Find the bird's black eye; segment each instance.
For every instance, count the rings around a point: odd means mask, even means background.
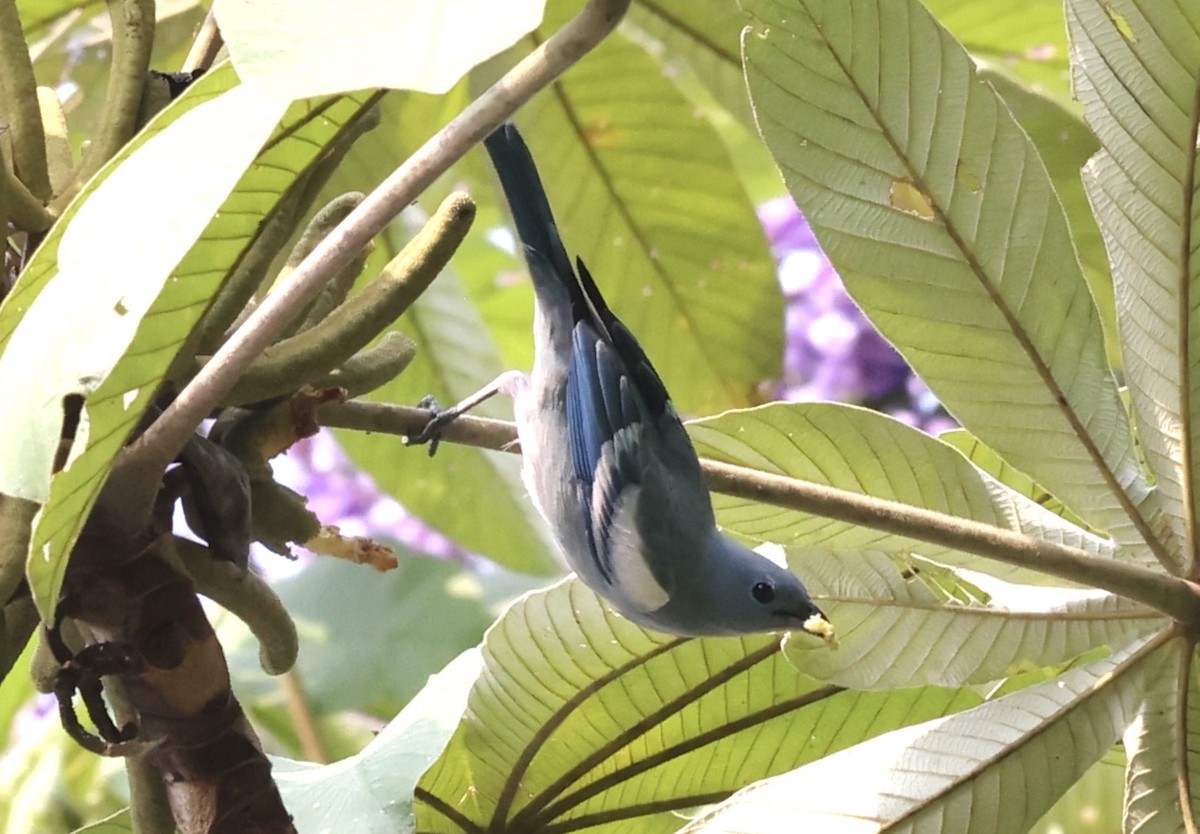
[[[757,582],[752,589],[752,595],[757,602],[765,604],[773,602],[775,598],[775,588],[770,582]]]

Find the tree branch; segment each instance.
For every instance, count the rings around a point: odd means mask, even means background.
[[[76,194],[83,184],[119,151],[135,133],[143,90],[148,77],[156,23],[154,0],[107,0],[112,30],[112,56],[104,105],[100,124],[69,187],[54,199],[56,207],[62,208]]]
[[[898,502],[708,459],[700,460],[707,486],[713,491],[912,538],[1041,572],[1139,601],[1193,628],[1200,626],[1200,587],[1191,582],[1113,559],[1101,559],[1081,549],[1034,538],[1016,532]],[[408,436],[418,434],[428,422],[431,412],[418,408],[360,402],[327,403],[318,410],[318,421],[327,426]],[[515,426],[508,422],[465,416],[447,426],[441,438],[446,441],[501,451],[519,452]]]
[[[12,134],[12,154],[17,177],[35,198],[46,201],[51,195],[45,141],[36,88],[36,80],[15,0],[0,0],[0,115],[7,116]]]
[[[221,348],[156,421],[125,453],[145,464],[166,467],[199,424],[223,399],[253,359],[271,344],[282,329],[317,296],[325,283],[397,214],[457,160],[489,134],[523,104],[594,47],[618,24],[631,0],[591,0],[581,12],[486,91],[402,164],[296,268],[285,285],[269,294],[242,326]]]

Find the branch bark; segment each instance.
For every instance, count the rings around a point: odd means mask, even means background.
[[[582,57],[612,31],[629,6],[630,0],[591,0],[581,12],[473,102],[390,175],[377,189],[295,269],[286,285],[271,293],[239,329],[221,348],[156,421],[126,452],[140,463],[164,469],[200,423],[219,404],[248,366],[298,313],[316,297],[325,283],[401,210],[420,195],[433,181],[534,95]]]
[[[1081,549],[1034,538],[1008,530],[898,502],[703,458],[700,462],[707,486],[713,491],[913,538],[1010,564],[1030,568],[1062,579],[1099,588],[1143,603],[1194,629],[1200,625],[1200,586],[1186,580],[1112,559],[1101,559]],[[361,402],[323,404],[317,414],[322,425],[406,436],[420,433],[430,418],[425,409]],[[519,452],[515,425],[508,422],[464,416],[446,427],[441,440],[500,451]]]

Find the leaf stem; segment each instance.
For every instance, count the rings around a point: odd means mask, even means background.
[[[47,230],[54,222],[54,216],[37,197],[33,195],[10,165],[3,148],[0,146],[0,221],[11,220],[18,229],[29,232],[41,232]],[[16,150],[14,140],[14,155]]]
[[[211,7],[198,30],[188,54],[180,68],[182,72],[194,72],[201,69],[208,70],[215,61],[218,54],[223,46],[223,42],[215,16],[214,12]]]
[[[1176,701],[1173,719],[1176,748],[1174,765],[1179,804],[1185,834],[1197,834],[1197,823],[1193,804],[1192,779],[1189,744],[1189,714],[1191,706],[1191,684],[1194,665],[1196,643],[1189,634],[1182,637],[1182,648],[1176,682]]]
[[[305,760],[327,765],[331,760],[312,709],[311,704],[297,671],[294,667],[283,673],[279,679],[289,717],[296,732],[301,754]]]
[[[15,0],[0,0],[0,114],[7,118],[12,134],[13,163],[19,180],[36,199],[45,200],[51,196],[45,141],[33,67]]]
[[[148,77],[156,24],[154,0],[107,0],[112,30],[112,59],[100,125],[87,149],[71,183],[61,195],[56,195],[54,205],[60,209],[75,196],[84,183],[118,152],[135,133],[144,88]]]
[[[127,451],[130,456],[165,467],[199,424],[222,400],[253,359],[275,340],[276,335],[318,295],[325,282],[438,177],[535,94],[581,58],[613,30],[632,0],[591,0],[581,12],[474,101],[389,176],[376,190],[296,268],[285,285],[271,293],[168,407],[161,416]]]
[[[132,830],[141,834],[170,834],[175,831],[175,821],[163,781],[161,771],[143,757],[131,756],[124,759],[127,773],[130,795],[130,813]]]
[[[1101,589],[1143,603],[1192,628],[1200,628],[1200,587],[1193,582],[1116,560],[1098,558],[1084,550],[895,501],[707,459],[700,460],[707,486],[716,492],[778,506],[925,541]],[[322,405],[317,418],[324,425],[408,436],[418,434],[428,422],[431,413],[424,409],[368,403],[354,402]],[[501,421],[462,416],[444,429],[442,440],[501,451],[518,451],[515,425]]]

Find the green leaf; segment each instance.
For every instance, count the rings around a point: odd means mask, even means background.
[[[421,831],[456,832],[467,830],[528,831],[546,827],[614,831],[670,832],[680,825],[675,812],[715,801],[741,786],[904,724],[963,709],[979,701],[968,691],[927,688],[882,694],[850,691],[823,685],[793,670],[778,650],[778,636],[685,640],[645,631],[609,611],[594,594],[573,578],[517,601],[489,632],[483,648],[484,669],[470,697],[463,721],[443,755],[418,784],[417,822]]]
[[[975,0],[965,3],[958,0],[928,0],[924,5],[937,20],[959,40],[975,59],[989,69],[1004,72],[1019,80],[1030,93],[1048,95],[1065,107],[1078,109],[1071,94],[1068,61],[1069,55],[1061,4],[1034,0]]]
[[[346,126],[375,100],[371,94],[286,104],[237,83],[227,66],[208,74],[163,112],[91,182],[44,243],[0,311],[0,381],[17,393],[0,404],[0,420],[11,440],[0,457],[0,491],[46,502],[35,523],[28,574],[42,615],[52,610],[68,554],[117,452],[136,425],[180,347],[260,227],[260,223]],[[63,397],[74,392],[86,395],[81,425],[66,467],[50,479],[51,462],[58,445]],[[163,212],[165,199],[180,210]],[[31,354],[42,357],[42,363],[28,363]]]
[[[791,403],[733,412],[687,424],[697,450],[703,457],[904,503],[1068,544],[1103,558],[1113,558],[1115,548],[1107,539],[1088,533],[978,470],[955,449],[894,419],[863,408],[829,403]],[[855,552],[869,548],[902,555],[916,553],[943,563],[965,567],[1014,582],[1061,586],[1063,582],[1028,568],[1015,567],[895,534],[725,495],[712,496],[720,524],[728,531],[757,542]]]
[[[747,18],[737,5],[726,0],[642,0],[631,6],[625,25],[640,30],[660,43],[663,57],[670,62],[685,60],[700,80],[721,105],[746,125],[753,126],[753,119],[742,69],[739,40]]]
[[[399,567],[382,575],[364,567],[330,559],[320,559],[295,576],[277,583],[274,587],[295,623],[304,645],[296,668],[314,712],[321,715],[341,710],[357,710],[380,716],[392,716],[420,690],[428,676],[466,649],[477,644],[493,618],[485,594],[485,581],[453,563],[401,551]],[[247,637],[231,653],[230,664],[246,671],[241,692],[254,693],[272,685],[250,671],[258,669],[257,645]]]
[[[994,451],[964,429],[955,429],[939,434],[937,439],[957,449],[976,466],[1001,483],[1074,525],[1087,530],[1087,524],[1056,498],[1026,475],[1010,465]]]
[[[82,9],[93,4],[92,0],[17,0],[16,5],[25,32],[30,33],[42,28],[62,17],[78,9]]]
[[[1071,228],[1071,235],[1087,282],[1097,306],[1105,331],[1107,352],[1110,362],[1120,365],[1113,283],[1101,234],[1084,189],[1080,171],[1099,146],[1095,137],[1073,107],[1058,99],[1029,90],[1003,73],[982,68],[978,76],[994,87],[1036,148],[1059,196]]]
[[[994,681],[1028,670],[1064,664],[1102,645],[1120,649],[1136,639],[1169,624],[1157,611],[1105,592],[1085,589],[1043,588],[1006,583],[981,574],[970,577],[978,584],[968,585],[952,571],[915,559],[899,559],[877,552],[833,553],[808,550],[790,552],[790,564],[803,575],[807,588],[837,628],[840,649],[834,653],[816,648],[805,637],[789,638],[785,644],[789,658],[807,675],[855,689],[892,689],[919,685],[960,686]]]
[[[913,0],[753,0],[748,4],[756,20],[743,39],[749,81],[760,129],[796,199],[853,296],[964,426],[1090,522],[1132,550],[1128,558],[1140,561],[1178,562],[1178,542],[1159,545],[1149,488],[1139,468],[1126,415],[1104,355],[1102,327],[1077,261],[1062,207],[1035,149],[994,90],[979,80],[968,54]],[[911,191],[920,198],[921,210],[898,199]]]
[[[780,375],[783,306],[772,259],[752,204],[717,133],[641,48],[620,39],[608,39],[583,61],[524,107],[517,120],[539,166],[568,252],[583,258],[611,307],[639,339],[682,411],[705,413],[761,401],[760,385]],[[554,18],[535,33],[541,40],[561,22]],[[562,15],[568,10],[552,6],[547,15]]]
[[[459,0],[451,11],[438,0],[411,0],[399,5],[389,0],[356,0],[332,4],[318,0],[258,0],[250,4],[239,0],[217,0],[214,5],[223,38],[241,75],[248,80],[291,99],[372,88],[412,89],[432,93],[446,93],[467,70],[511,45],[538,24],[546,0],[509,0],[501,5],[485,0]]]
[[[1190,539],[1186,552],[1194,554],[1194,519],[1200,511],[1200,498],[1192,486],[1200,470],[1200,459],[1190,438],[1200,437],[1200,363],[1196,335],[1200,320],[1192,295],[1200,274],[1195,244],[1200,187],[1196,172],[1196,69],[1200,64],[1200,16],[1192,2],[1134,3],[1116,0],[1106,4],[1068,2],[1067,18],[1076,55],[1075,84],[1087,120],[1104,147],[1085,168],[1085,182],[1111,258],[1122,325],[1120,331],[1128,383],[1142,447],[1176,533]]]
[[[773,834],[780,829],[827,833],[951,831],[967,834],[1023,834],[1088,768],[1110,749],[1136,715],[1143,687],[1161,667],[1161,643],[1149,642],[1115,656],[953,716],[892,732],[783,775],[751,786],[682,830],[681,834],[736,831],[740,834]]]
[[[1168,658],[1161,673],[1147,682],[1137,717],[1125,733],[1124,742],[1128,757],[1126,773],[1126,830],[1137,834],[1186,829],[1180,807],[1180,784],[1187,785],[1191,807],[1189,815],[1193,820],[1200,811],[1200,790],[1195,779],[1199,769],[1195,751],[1200,740],[1200,717],[1197,706],[1200,701],[1200,684],[1197,680],[1194,646],[1178,645]],[[1180,757],[1181,749],[1187,753],[1183,761]]]
[[[433,677],[416,698],[359,754],[326,766],[273,758],[273,775],[299,832],[352,831],[363,834],[405,834],[413,831],[412,793],[419,777],[445,748],[463,711],[470,688],[481,668],[479,653],[475,649],[464,653]]]
[[[1029,834],[1109,834],[1121,830],[1124,756],[1123,749],[1118,745],[1087,771],[1060,799],[1050,811],[1030,830]]]

